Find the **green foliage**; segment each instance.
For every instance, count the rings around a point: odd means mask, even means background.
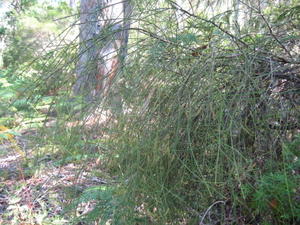
[[[20,83],[17,81],[13,79],[9,79],[9,75],[8,77],[9,72],[7,71],[1,71],[0,74],[0,116],[1,116],[0,120],[0,124],[5,125],[10,125],[10,124],[14,119],[10,117],[18,110],[16,107],[18,104],[14,105],[14,103],[18,96],[18,92],[20,87]],[[11,118],[11,120],[9,119],[7,118]]]
[[[4,35],[5,35],[6,29],[5,27],[0,27],[0,37]]]
[[[44,122],[48,112],[50,103],[53,101],[51,97],[47,96],[40,96],[36,95],[32,97],[27,94],[33,92],[35,88],[29,89],[34,85],[33,80],[31,76],[18,76],[10,70],[1,70],[0,73],[0,125],[6,126],[12,128],[16,130],[42,126]],[[30,97],[31,97],[32,101],[28,101]],[[41,110],[41,108],[45,108],[45,110]]]
[[[291,160],[291,157],[295,156],[299,158],[300,156],[300,136],[298,135],[293,141],[285,144],[285,150],[287,150],[283,153],[285,153],[285,157],[289,160]],[[300,162],[298,161],[295,162],[291,164],[294,165],[296,165],[296,162]],[[298,165],[299,167],[299,164]]]
[[[293,152],[297,149],[299,149],[299,135],[294,141],[287,144],[283,153],[284,160],[280,170],[264,174],[262,176],[254,187],[243,187],[248,199],[251,203],[251,207],[257,215],[260,215],[265,223],[288,224],[297,224],[300,220],[299,194],[300,188],[299,190],[300,174],[295,174],[300,168],[300,162],[297,156]]]
[[[300,5],[293,5],[289,7],[285,7],[287,8],[282,11],[284,12],[280,14],[277,19],[280,21],[287,19],[298,20],[299,22],[300,16],[299,18],[300,9]]]
[[[115,128],[110,147],[115,150],[111,155],[112,172],[128,182],[123,188],[127,191],[125,197],[135,200],[136,206],[144,205],[143,212],[155,224],[175,224],[181,220],[187,220],[189,224],[199,224],[199,212],[205,212],[214,202],[229,199],[233,214],[221,213],[221,208],[212,209],[212,214],[219,219],[220,224],[226,224],[226,218],[236,218],[232,223],[240,224],[239,217],[247,221],[254,221],[259,217],[267,216],[266,222],[285,224],[289,221],[293,224],[297,223],[298,208],[295,200],[298,177],[290,171],[281,168],[287,165],[279,155],[283,154],[282,143],[292,131],[284,127],[277,129],[270,126],[277,121],[283,121],[281,110],[288,111],[295,121],[299,113],[295,107],[286,102],[286,109],[280,108],[279,99],[284,93],[274,96],[270,87],[272,72],[270,68],[275,65],[278,71],[282,71],[280,62],[273,58],[271,67],[266,56],[275,53],[278,58],[286,54],[274,37],[260,34],[268,31],[268,27],[261,18],[253,24],[244,27],[237,36],[230,37],[232,24],[224,24],[225,17],[220,16],[212,18],[209,24],[207,17],[189,17],[189,27],[181,33],[177,31],[176,26],[166,26],[163,31],[150,25],[145,25],[146,29],[160,34],[160,39],[145,41],[140,45],[139,52],[132,52],[130,64],[125,68],[128,75],[124,86],[128,87],[123,98],[133,112],[122,117]],[[248,196],[247,184],[250,190],[258,190],[252,196],[252,211],[257,210],[257,214],[248,211],[249,204],[243,200]],[[281,205],[277,212],[269,216],[272,195]],[[293,43],[287,31],[285,35],[279,32],[278,37],[284,44]],[[294,30],[291,26],[286,25],[284,29]],[[279,135],[278,142],[271,144]],[[189,50],[200,48],[199,52]],[[159,17],[164,18],[163,12]]]
[[[277,220],[281,221],[281,224],[285,224],[289,220],[299,221],[300,217],[299,218],[300,212],[299,203],[296,199],[297,190],[299,181],[299,176],[297,180],[292,176],[288,176],[282,173],[276,173],[274,174],[266,175],[262,177],[260,181],[256,192],[254,195],[254,199],[253,208],[257,210],[263,214],[267,215],[271,212],[273,213]]]
[[[68,210],[77,209],[77,211],[81,211],[82,215],[77,218],[74,222],[76,224],[80,222],[90,223],[97,220],[100,225],[104,225],[108,223],[116,225],[120,225],[126,223],[132,224],[143,221],[146,218],[134,218],[134,213],[133,209],[134,205],[131,205],[131,202],[126,199],[123,199],[123,193],[119,191],[122,189],[111,186],[103,185],[99,185],[101,186],[96,186],[86,189],[79,197],[75,198],[71,205],[68,206]],[[93,205],[92,209],[88,211],[82,211],[81,208],[84,208],[88,203],[92,203]],[[129,211],[131,213],[128,215],[123,214]],[[143,222],[139,224],[144,224]]]
[[[48,49],[33,63],[27,73],[22,73],[14,79],[8,76],[0,79],[1,85],[7,90],[0,96],[14,111],[33,111],[45,106],[54,111],[56,123],[52,127],[44,129],[38,144],[46,145],[35,155],[51,154],[56,161],[53,165],[60,166],[70,163],[81,164],[100,158],[104,168],[109,171],[114,178],[110,185],[102,185],[79,191],[75,188],[65,189],[71,201],[68,212],[77,211],[74,222],[95,222],[117,224],[201,224],[257,224],[297,224],[299,220],[299,148],[298,126],[299,122],[298,68],[299,60],[299,30],[297,25],[299,8],[297,1],[285,7],[277,5],[268,7],[259,12],[255,5],[242,5],[254,16],[242,25],[232,19],[235,13],[232,9],[214,16],[202,12],[191,14],[176,9],[169,0],[160,5],[160,1],[135,1],[135,18],[140,24],[132,30],[126,62],[120,69],[120,77],[110,95],[103,96],[94,102],[85,102],[82,96],[72,96],[72,86],[75,79],[78,45],[75,41],[66,41],[66,45]],[[67,23],[55,24],[49,21],[72,12],[62,3],[56,7],[33,5],[16,23],[17,32],[11,39],[11,44],[6,54],[6,64],[15,67],[28,68],[27,60],[35,56],[35,50],[51,42],[45,36],[59,33]],[[103,122],[101,112],[114,113],[112,102],[116,94],[122,99],[124,113],[115,114]],[[18,91],[25,83],[32,86],[29,97],[35,105],[27,102],[25,98],[16,98]],[[45,43],[35,43],[37,30],[45,34],[42,38]],[[80,208],[92,204],[91,210],[82,212]],[[111,33],[108,29],[103,31],[109,40]],[[94,124],[88,124],[88,118],[94,119]],[[215,202],[224,202],[224,206],[220,206]],[[33,49],[24,52],[28,45]],[[104,40],[97,47],[103,46]]]
[[[98,186],[86,189],[84,192],[73,204],[79,205],[83,203],[86,203],[90,201],[96,201],[97,206],[90,212],[85,216],[82,216],[82,221],[93,221],[98,218],[102,218],[102,222],[99,224],[105,224],[112,216],[115,210],[116,204],[113,199],[113,189],[110,187],[104,186],[100,185],[102,186]],[[100,211],[101,215],[98,215]]]
[[[19,68],[21,64],[27,63],[25,64],[31,63],[34,59],[42,57],[46,48],[47,52],[51,50],[51,46],[55,45],[55,37],[61,33],[70,22],[70,20],[66,19],[59,22],[55,22],[56,19],[70,15],[72,11],[65,2],[61,2],[56,6],[54,6],[50,3],[45,2],[39,3],[36,1],[28,1],[28,3],[24,3],[24,8],[21,5],[22,11],[12,11],[7,13],[7,20],[9,20],[7,28],[4,28],[9,32],[6,32],[6,41],[8,46],[3,54],[4,68],[6,67]]]

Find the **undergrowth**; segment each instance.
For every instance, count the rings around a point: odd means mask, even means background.
[[[28,92],[30,101],[15,103],[19,109],[38,105],[47,102],[47,119],[53,114],[53,124],[42,127],[39,142],[41,146],[35,154],[41,157],[46,154],[51,155],[57,165],[77,164],[82,165],[81,172],[89,170],[89,163],[96,161],[100,166],[92,169],[92,173],[108,177],[103,184],[87,187],[70,195],[64,213],[72,216],[74,224],[159,224],[275,224],[279,225],[290,224],[296,225],[300,222],[299,151],[299,47],[299,18],[295,12],[299,12],[299,0],[287,5],[268,5],[263,10],[250,2],[243,4],[245,12],[251,12],[252,17],[240,24],[232,19],[234,9],[215,15],[205,15],[204,11],[190,13],[171,1],[146,3],[141,1],[134,1],[136,11],[132,19],[133,27],[130,32],[128,55],[109,94],[89,102],[81,96],[74,96],[71,89],[75,82],[77,41],[72,42],[45,55],[32,65],[38,73],[34,80],[35,88]],[[113,105],[116,94],[121,99],[122,113]],[[96,40],[103,46],[108,34],[99,33]],[[0,80],[4,85],[8,82],[6,78]]]

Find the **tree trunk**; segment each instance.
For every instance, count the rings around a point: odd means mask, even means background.
[[[70,8],[75,8],[76,6],[76,0],[69,0],[69,4]]]
[[[84,95],[88,100],[92,100],[98,97],[107,95],[119,69],[122,62],[127,54],[127,48],[129,23],[129,19],[131,12],[131,8],[130,1],[114,0],[81,0],[80,11],[80,31],[79,38],[80,40],[79,55],[76,74],[77,74],[77,80],[74,86],[74,93],[77,95]]]

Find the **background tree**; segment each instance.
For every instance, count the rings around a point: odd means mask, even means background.
[[[77,80],[74,86],[74,92],[77,94],[85,94],[90,100],[94,97],[99,97],[101,93],[103,96],[107,94],[117,73],[122,61],[126,55],[126,51],[128,39],[129,23],[129,18],[131,11],[130,1],[108,1],[86,0],[82,0],[80,4],[80,30],[79,39],[80,43],[79,56],[77,67]]]

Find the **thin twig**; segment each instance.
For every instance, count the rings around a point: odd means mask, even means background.
[[[209,211],[216,205],[220,203],[224,204],[225,206],[226,201],[217,201],[213,203],[206,211],[202,217],[200,223],[199,221],[199,225],[204,225],[203,222]]]
[[[264,15],[261,11],[261,9],[260,5],[258,9],[242,1],[240,1],[240,2],[248,7],[259,15],[262,19],[266,25],[268,29],[270,34],[274,39],[282,48],[288,55],[292,60],[293,58],[293,57],[288,50],[283,44],[277,37],[274,33],[272,28],[268,21],[267,20]]]

